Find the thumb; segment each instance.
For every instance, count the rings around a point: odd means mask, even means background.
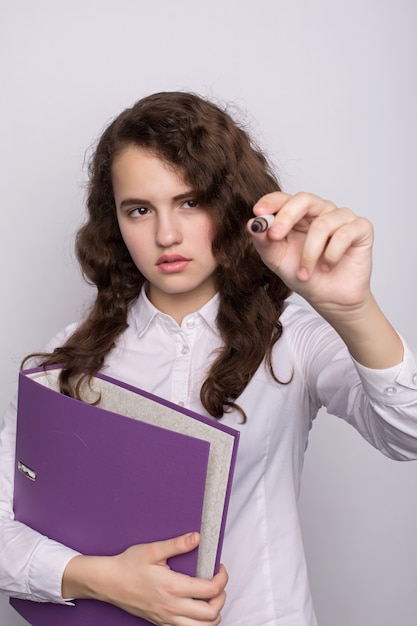
[[[165,561],[171,557],[190,552],[198,546],[200,541],[200,536],[198,532],[192,532],[171,539],[157,542],[153,544],[155,560],[158,561]]]

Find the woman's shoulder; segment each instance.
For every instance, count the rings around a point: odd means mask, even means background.
[[[280,319],[283,330],[283,336],[293,352],[305,357],[307,352],[313,355],[317,351],[322,352],[329,348],[333,351],[341,349],[344,345],[339,336],[329,323],[322,317],[307,303],[298,296],[291,296],[285,303]]]
[[[305,301],[294,293],[285,301],[282,313],[280,317],[280,321],[284,329],[293,331],[302,327],[320,325],[327,325],[324,319]]]
[[[80,320],[69,324],[62,328],[48,341],[44,347],[44,352],[50,353],[54,351],[58,347],[63,345],[72,334],[73,334],[80,324]]]

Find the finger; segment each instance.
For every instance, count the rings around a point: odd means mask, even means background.
[[[371,223],[365,218],[357,218],[352,221],[344,225],[335,232],[328,245],[325,251],[324,258],[325,262],[331,266],[337,265],[350,248],[357,247],[364,245],[371,245],[373,240],[373,228]]]
[[[275,213],[280,210],[287,200],[291,198],[290,194],[278,191],[263,195],[256,203],[253,208],[253,212],[256,216],[264,214]]]
[[[269,209],[269,212],[276,213],[274,224],[268,231],[269,238],[274,239],[281,239],[287,236],[293,228],[306,232],[309,228],[311,222],[318,216],[331,211],[337,207],[332,202],[323,199],[313,194],[300,192],[290,196],[287,194],[280,194],[279,197],[275,194],[270,194],[261,199],[256,206],[257,214],[260,209]]]
[[[257,237],[266,231],[252,231],[252,225],[257,216],[263,216],[272,215],[275,217],[273,226],[277,223],[276,218],[276,214],[291,196],[288,194],[281,192],[273,192],[264,196],[253,206],[253,211],[255,218],[248,221],[248,230],[253,236],[256,232]],[[275,228],[275,234],[278,235],[278,230]],[[268,228],[272,227],[270,224]]]
[[[166,560],[174,556],[190,552],[198,546],[200,541],[200,535],[196,532],[192,532],[167,540],[147,544],[151,554],[151,562],[158,563]]]
[[[328,269],[327,264],[333,265],[338,262],[343,255],[350,246],[355,236],[355,231],[351,228],[351,224],[357,219],[355,215],[347,209],[336,209],[322,214],[311,222],[306,237],[300,261],[300,268],[304,269],[303,276],[310,275],[320,261],[323,269]]]
[[[198,626],[217,624],[220,620],[220,613],[226,601],[226,593],[223,591],[212,599],[208,601],[187,598],[187,599],[177,600],[175,607],[175,613],[179,618],[178,623],[184,626],[189,623],[194,625],[198,623]]]
[[[187,623],[197,626],[214,626],[220,622],[220,613],[225,603],[226,597],[226,593],[224,588],[228,579],[227,573],[224,567],[220,566],[219,573],[210,580],[181,576],[182,585],[177,587],[176,594],[177,598],[175,602],[172,606],[172,610],[176,617],[172,619],[169,623],[176,624],[178,618],[178,624],[185,626]],[[175,573],[177,583],[180,575]]]
[[[215,588],[222,590],[226,587],[228,580],[228,574],[224,566],[220,565],[218,573],[212,578],[210,582],[215,586]]]
[[[223,593],[228,580],[228,576],[224,566],[220,566],[219,571],[212,579],[208,579],[189,577],[184,576],[183,581],[184,585],[182,591],[183,597],[187,597],[199,600],[210,601]]]

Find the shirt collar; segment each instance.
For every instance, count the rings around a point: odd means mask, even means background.
[[[145,283],[142,288],[138,298],[133,304],[131,310],[139,337],[144,335],[154,320],[159,319],[168,321],[172,324],[177,324],[170,316],[159,311],[150,301],[147,296],[147,283]],[[219,303],[219,295],[217,292],[210,300],[197,311],[186,316],[183,323],[188,319],[193,317],[196,321],[200,319],[206,323],[216,334],[220,335],[216,321]]]

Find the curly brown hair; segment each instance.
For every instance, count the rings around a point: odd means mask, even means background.
[[[224,343],[210,369],[201,389],[201,403],[217,419],[234,407],[245,415],[236,402],[264,358],[274,379],[271,358],[272,348],[283,332],[279,320],[284,301],[290,293],[286,285],[264,265],[254,248],[246,229],[247,220],[253,217],[252,208],[261,195],[281,189],[263,153],[255,146],[248,134],[220,107],[195,94],[182,92],[163,92],[144,98],[120,114],[102,134],[89,165],[89,182],[87,202],[88,218],[76,236],[76,252],[84,275],[97,289],[96,298],[86,318],[68,340],[51,354],[42,355],[42,365],[64,364],[60,377],[61,392],[79,398],[80,380],[94,376],[102,367],[107,355],[126,326],[129,307],[137,297],[145,280],[133,262],[122,239],[117,220],[112,185],[112,164],[116,156],[130,144],[147,149],[172,166],[196,192],[198,202],[208,208],[213,224],[213,253],[218,263],[215,279],[220,299],[217,321]]]

